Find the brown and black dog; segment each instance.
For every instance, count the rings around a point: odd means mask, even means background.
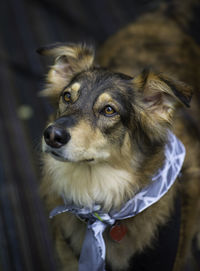
[[[39,49],[40,54],[53,56],[55,61],[48,74],[46,87],[42,93],[50,99],[57,107],[55,114],[51,116],[45,130],[42,142],[44,167],[41,189],[48,211],[59,205],[63,205],[63,197],[77,206],[91,207],[95,203],[101,204],[103,210],[108,212],[113,209],[118,209],[141,189],[148,185],[152,177],[161,167],[164,161],[164,148],[166,143],[168,130],[171,129],[186,147],[186,157],[182,170],[181,181],[176,181],[170,190],[157,202],[136,216],[122,221],[128,231],[119,243],[112,240],[109,234],[109,226],[104,233],[104,238],[106,245],[106,260],[108,269],[113,270],[183,270],[186,261],[191,251],[191,243],[198,230],[200,183],[200,148],[198,124],[199,110],[195,92],[191,104],[192,90],[189,84],[196,90],[200,85],[200,69],[199,65],[200,49],[188,36],[181,31],[173,21],[158,14],[151,14],[143,17],[136,22],[123,29],[117,34],[109,39],[99,51],[96,57],[93,47],[82,44],[58,44]],[[176,257],[173,263],[173,269],[151,268],[136,269],[134,262],[135,255],[144,253],[150,246],[153,251],[158,235],[158,231],[172,220],[177,196],[181,199],[181,219]],[[81,250],[86,228],[86,224],[71,213],[63,213],[52,219],[53,233],[60,270],[78,270],[78,258]],[[168,239],[173,238],[168,230]],[[147,66],[152,68],[141,71]],[[190,103],[191,109],[186,108]]]

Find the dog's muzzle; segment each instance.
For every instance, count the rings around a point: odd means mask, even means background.
[[[71,137],[69,133],[63,128],[58,126],[51,125],[45,129],[44,134],[44,139],[47,145],[48,145],[53,148],[60,148],[66,144],[67,144]]]

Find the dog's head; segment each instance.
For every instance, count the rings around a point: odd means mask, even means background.
[[[51,55],[55,58],[55,62],[48,73],[46,89],[41,93],[45,96],[49,97],[58,107],[55,115],[44,131],[43,142],[43,150],[51,155],[56,159],[63,161],[93,163],[117,160],[132,156],[137,149],[144,153],[149,150],[149,146],[153,146],[161,144],[166,138],[167,130],[171,124],[172,118],[176,107],[181,104],[188,106],[191,98],[192,93],[191,88],[183,83],[170,78],[164,75],[150,71],[145,71],[133,78],[123,74],[117,73],[95,66],[94,62],[95,57],[93,48],[82,45],[67,44],[51,46],[39,49],[40,54]]]

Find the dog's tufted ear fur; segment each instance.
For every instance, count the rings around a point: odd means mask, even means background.
[[[154,129],[154,134],[156,128],[159,134],[163,133],[163,128],[166,127],[167,128],[171,125],[173,116],[176,108],[180,105],[184,105],[189,107],[190,101],[192,97],[193,92],[191,87],[184,83],[171,78],[163,74],[154,72],[148,70],[144,70],[144,71],[133,79],[133,86],[136,91],[135,92],[137,96],[137,103],[139,106],[135,108],[140,115],[143,124],[150,129]]]
[[[88,46],[84,44],[62,44],[56,43],[58,44],[51,45],[44,47],[38,48],[37,52],[42,55],[51,56],[55,58],[54,63],[51,67],[47,75],[47,84],[45,89],[41,92],[41,96],[46,96],[53,100],[58,100],[59,94],[62,90],[70,81],[74,76],[82,71],[87,70],[93,66],[94,59],[95,55],[93,46]]]

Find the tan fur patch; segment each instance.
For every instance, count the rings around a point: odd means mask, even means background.
[[[77,82],[75,83],[71,86],[71,87],[73,91],[78,92],[81,86],[81,84]]]
[[[113,100],[109,93],[105,93],[101,94],[98,98],[97,103],[102,104],[106,103],[104,102],[108,103],[113,101]]]

